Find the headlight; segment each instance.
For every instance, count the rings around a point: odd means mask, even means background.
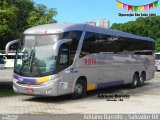
[[[49,81],[42,83],[43,86],[50,85],[54,83],[54,81],[53,80],[49,80]]]
[[[54,84],[54,82],[55,82],[59,79],[57,78],[50,80],[41,84],[44,86]]]
[[[14,83],[18,82],[18,80],[14,78],[13,77],[13,81]]]
[[[160,63],[160,61],[156,61],[156,64],[159,65]]]

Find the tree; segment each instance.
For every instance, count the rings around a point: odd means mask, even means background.
[[[157,38],[156,45],[156,51],[159,52],[160,52],[160,37],[158,40]]]
[[[126,23],[122,24],[120,24],[114,23],[111,28],[114,29],[122,31],[127,32],[138,35],[146,37],[148,37],[152,38],[156,40],[156,51],[159,51],[160,53],[160,30],[159,32],[160,24],[160,16],[155,16],[157,17],[147,17],[145,18],[141,17],[136,19],[136,21],[130,21]]]
[[[34,10],[29,13],[27,21],[28,25],[28,27],[32,27],[33,26],[42,24],[53,23],[58,22],[55,20],[51,18],[57,14],[57,13],[55,9],[53,8],[52,8],[48,10],[47,10],[46,6],[42,5],[43,4],[38,4],[34,9]]]
[[[57,14],[57,12],[55,8],[47,9],[47,7],[45,5],[41,4],[37,4],[37,5],[31,0],[1,0],[0,3],[0,50],[4,49],[6,44],[7,43],[12,40],[15,39],[20,38],[21,35],[24,30],[30,27],[37,25],[52,23],[58,22],[54,19],[53,19]]]
[[[7,1],[1,1],[0,4],[0,42],[1,40],[0,44],[1,43],[3,44],[0,46],[1,48],[5,46],[2,45],[6,43],[8,39],[12,39],[13,37],[11,36],[14,36],[17,31],[16,29],[17,27],[16,20],[17,22],[16,14],[18,11],[18,10],[15,5],[12,4],[11,6]]]

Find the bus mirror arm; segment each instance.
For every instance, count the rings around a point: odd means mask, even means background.
[[[58,51],[61,45],[65,43],[69,43],[70,44],[72,40],[73,39],[64,39],[60,40],[54,45],[53,50],[54,48],[54,53],[52,54],[57,55],[58,53]]]
[[[8,55],[9,49],[10,46],[14,44],[18,43],[19,39],[15,40],[8,42],[5,48],[5,52],[7,56]]]

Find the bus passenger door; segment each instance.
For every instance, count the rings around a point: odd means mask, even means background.
[[[58,64],[57,69],[58,67],[58,77],[59,75],[58,79],[59,77],[58,83],[59,81],[58,86],[58,95],[61,95],[70,93],[72,89],[70,85],[70,84],[72,81],[72,74],[70,66],[69,68],[70,64],[70,60],[69,57],[70,59],[69,55],[70,57],[69,52],[70,54],[69,49],[70,51],[69,47],[69,43],[64,43],[66,44],[62,44],[59,50]]]

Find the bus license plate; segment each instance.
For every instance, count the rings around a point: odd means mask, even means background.
[[[33,93],[34,92],[32,88],[27,88],[24,90],[28,93]]]

